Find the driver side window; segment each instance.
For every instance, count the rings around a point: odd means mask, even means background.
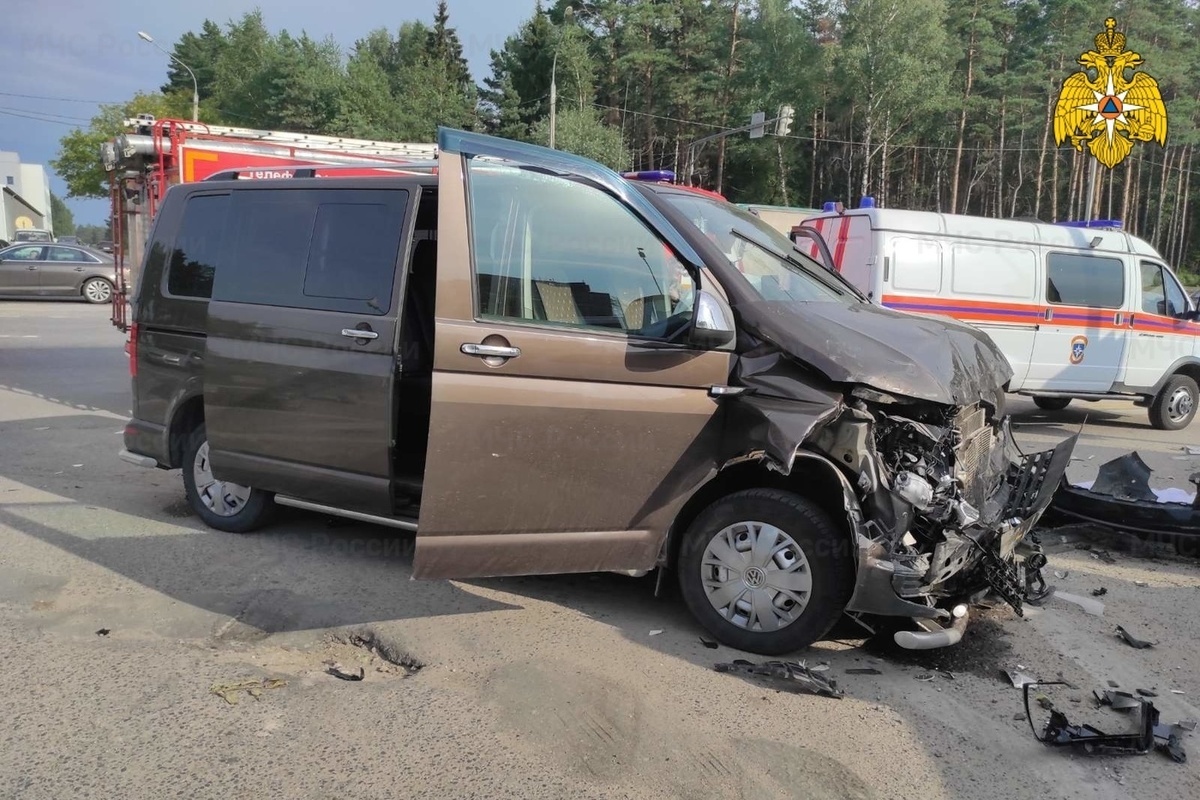
[[[1187,299],[1182,290],[1167,270],[1160,265],[1148,262],[1141,262],[1142,306],[1144,312],[1163,316],[1176,317],[1184,313],[1188,309]]]
[[[646,225],[617,200],[594,186],[564,178],[472,159],[468,168],[478,310],[480,318],[616,333],[642,338],[669,339],[688,328],[696,284],[677,256]]]

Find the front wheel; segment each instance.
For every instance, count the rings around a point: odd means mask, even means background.
[[[1042,410],[1051,411],[1059,411],[1064,409],[1071,403],[1071,398],[1059,397],[1045,397],[1035,396],[1033,400],[1036,406]]]
[[[1188,426],[1196,414],[1199,389],[1195,380],[1185,375],[1174,375],[1167,382],[1152,402],[1149,409],[1149,419],[1152,427],[1163,430],[1179,430]]]
[[[821,509],[807,499],[783,490],[755,489],[729,495],[704,510],[687,530],[678,559],[679,584],[687,606],[703,627],[727,646],[766,655],[777,655],[805,648],[822,637],[834,626],[849,599],[853,581],[852,542]]]
[[[228,532],[243,533],[252,531],[262,526],[268,519],[275,507],[272,496],[260,490],[218,480],[214,477],[209,459],[209,448],[205,426],[201,424],[193,430],[185,443],[183,461],[183,477],[187,499],[192,509],[209,527]]]
[[[84,283],[81,289],[81,294],[87,302],[94,304],[103,304],[111,302],[113,291],[113,287],[110,282],[102,278],[92,278]]]

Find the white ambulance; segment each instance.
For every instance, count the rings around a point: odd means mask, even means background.
[[[1128,399],[1148,409],[1153,427],[1172,431],[1186,427],[1197,413],[1200,376],[1200,326],[1196,309],[1163,257],[1145,241],[1123,231],[1115,220],[1057,224],[877,208],[869,197],[856,210],[827,204],[821,214],[807,219],[791,232],[798,249],[833,267],[880,304],[909,312],[950,316],[972,324],[987,332],[1008,357],[1014,372],[1008,391],[1031,396],[1039,407],[1049,410],[1063,409],[1073,400]]]

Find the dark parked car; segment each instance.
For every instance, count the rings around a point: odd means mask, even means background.
[[[13,245],[0,251],[0,297],[13,298],[59,296],[68,297],[82,297],[90,303],[103,304],[111,301],[115,279],[115,265],[111,257],[84,247],[58,244],[25,243]]]

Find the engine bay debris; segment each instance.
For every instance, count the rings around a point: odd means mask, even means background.
[[[1154,750],[1164,753],[1177,763],[1184,763],[1188,759],[1182,744],[1183,727],[1176,725],[1160,724],[1158,709],[1148,700],[1122,692],[1095,693],[1100,703],[1119,711],[1137,711],[1135,730],[1129,733],[1109,734],[1089,724],[1072,724],[1066,715],[1043,695],[1037,695],[1042,706],[1051,712],[1040,734],[1035,726],[1030,705],[1030,693],[1044,687],[1068,684],[1059,680],[1027,684],[1023,687],[1025,711],[1035,738],[1048,746],[1073,747],[1089,754],[1105,755],[1144,754]]]
[[[844,697],[844,691],[838,688],[836,681],[814,672],[801,662],[768,661],[758,664],[745,660],[737,659],[731,662],[716,663],[713,668],[718,672],[734,674],[753,679],[771,686],[778,691],[786,691],[794,693],[808,693],[840,699]]]
[[[1123,626],[1117,625],[1116,630],[1117,636],[1134,648],[1139,649],[1145,649],[1154,647],[1155,643],[1147,641],[1132,636]]]

